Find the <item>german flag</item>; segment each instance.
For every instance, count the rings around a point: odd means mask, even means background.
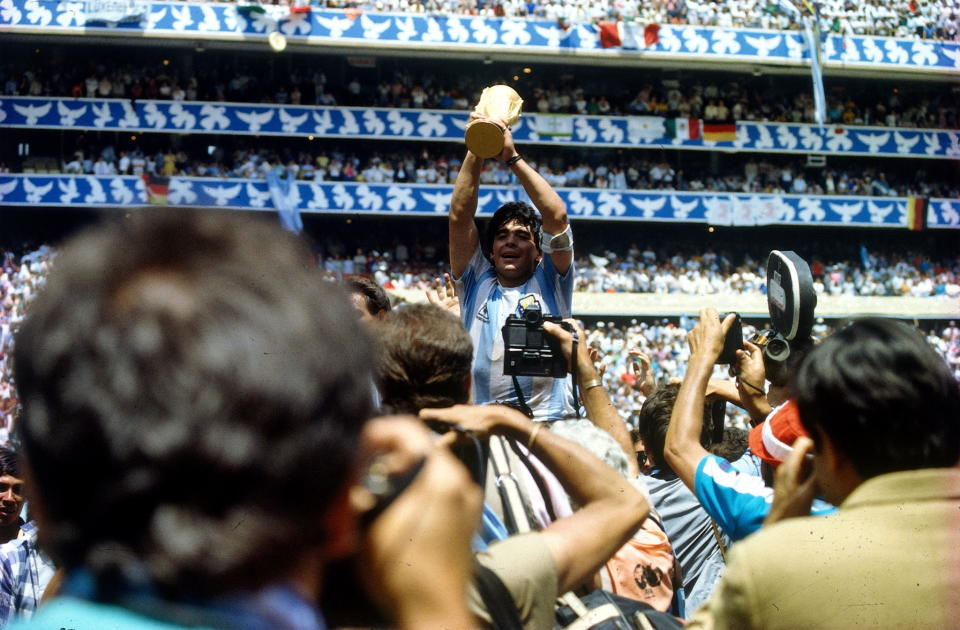
[[[912,196],[908,197],[906,214],[907,228],[912,231],[919,231],[925,229],[926,225],[926,218],[927,200],[924,198]]]
[[[145,173],[142,177],[146,187],[148,203],[156,205],[165,205],[168,199],[170,178],[157,176]]]
[[[719,123],[705,122],[702,126],[702,140],[719,142],[724,141],[733,141],[737,140],[737,128],[736,123]]]

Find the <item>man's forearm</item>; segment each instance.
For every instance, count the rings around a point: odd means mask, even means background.
[[[566,207],[561,198],[545,179],[524,160],[522,158],[510,167],[527,194],[542,216],[544,230],[553,235],[563,231],[568,223]]]
[[[477,245],[479,236],[473,219],[477,210],[480,176],[484,162],[468,151],[465,157],[457,177],[452,195],[448,223],[448,244],[451,269],[455,277],[460,277],[466,269]]]
[[[704,404],[707,385],[713,366],[713,361],[701,355],[692,355],[688,363],[688,368],[679,390],[672,414],[665,440],[664,455],[673,469],[690,488],[693,484],[693,478],[697,463],[706,452],[700,444],[700,436],[702,429]]]
[[[480,178],[484,162],[469,151],[463,160],[455,182],[450,204],[450,224],[468,221],[473,221],[477,208]]]
[[[601,429],[611,435],[627,455],[628,471],[631,476],[636,476],[639,471],[630,436],[622,417],[612,402],[606,389],[601,384],[589,388],[580,390],[582,400],[588,419]],[[601,376],[589,358],[581,356],[578,366],[579,378],[579,386],[594,381],[602,381]]]

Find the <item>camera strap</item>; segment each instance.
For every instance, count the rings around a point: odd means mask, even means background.
[[[522,389],[519,383],[517,375],[512,375],[512,380],[518,403],[519,410],[532,420],[534,416],[533,412],[527,403],[523,394]]]
[[[579,339],[575,329],[572,333],[571,373],[572,383],[573,406],[578,420],[580,417],[579,375],[577,364],[578,348]]]

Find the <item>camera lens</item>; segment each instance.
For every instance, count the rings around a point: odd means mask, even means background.
[[[538,308],[533,307],[525,309],[523,316],[527,324],[534,326],[539,326],[542,322],[542,311]]]
[[[765,349],[765,352],[770,359],[781,362],[787,359],[790,354],[790,347],[788,342],[781,338],[773,338],[768,343]]]

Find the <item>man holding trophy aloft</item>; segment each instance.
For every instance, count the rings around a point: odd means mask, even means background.
[[[507,402],[527,411],[538,421],[552,421],[576,416],[569,378],[545,367],[557,354],[552,335],[542,335],[543,316],[571,317],[573,281],[573,242],[564,201],[516,150],[510,129],[520,117],[521,97],[508,85],[486,87],[466,129],[467,151],[454,186],[449,216],[449,251],[452,270],[457,283],[462,320],[474,343],[473,391],[474,403]],[[482,238],[475,222],[481,173],[485,158],[497,158],[509,167],[534,205],[516,201],[506,203],[495,212]],[[514,357],[521,356],[531,364],[520,368]],[[555,376],[535,376],[531,374],[551,374]]]

